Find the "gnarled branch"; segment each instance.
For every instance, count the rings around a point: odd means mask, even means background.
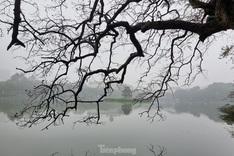
[[[19,45],[25,47],[24,43],[22,42],[17,38],[19,30],[19,25],[21,21],[21,16],[20,18],[21,10],[20,8],[21,4],[21,0],[15,0],[14,7],[14,22],[12,26],[13,27],[12,38],[11,42],[10,43],[7,48],[8,51],[13,45]]]

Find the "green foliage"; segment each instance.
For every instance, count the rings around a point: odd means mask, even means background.
[[[232,115],[220,115],[220,118],[224,121],[229,125],[233,125],[234,121],[234,116]]]
[[[219,108],[219,110],[223,113],[228,115],[232,115],[234,118],[234,105],[227,104],[225,105],[224,106]]]
[[[105,98],[105,100],[103,101],[107,102],[111,102],[124,103],[132,103],[136,101],[136,99],[130,98]]]
[[[221,112],[224,114],[220,115],[220,118],[228,124],[231,125],[234,123],[234,105],[227,104],[223,106],[219,108],[218,108],[220,112]]]

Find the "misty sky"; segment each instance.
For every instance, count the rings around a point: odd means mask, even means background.
[[[205,53],[203,64],[203,69],[207,71],[205,73],[204,71],[204,76],[200,74],[192,85],[193,86],[206,86],[212,83],[217,82],[223,82],[227,83],[229,82],[233,82],[234,78],[234,68],[233,70],[230,68],[234,67],[234,61],[228,61],[228,59],[219,59],[219,54],[220,56],[222,46],[234,44],[232,42],[233,38],[234,40],[234,35],[233,31],[229,31],[225,33],[229,35],[229,37],[220,33],[216,39],[218,41],[215,41],[206,54]],[[16,56],[20,56],[25,54],[24,48],[20,48],[22,49],[15,51],[11,50],[15,48],[14,47],[8,51],[6,49],[11,40],[11,35],[12,31],[10,31],[9,34],[4,33],[5,37],[0,38],[0,44],[1,48],[0,55],[0,69],[2,69],[9,70],[11,75],[13,75],[16,71],[17,73],[16,67],[22,68],[27,67],[23,61],[19,58],[15,58]],[[135,82],[137,82],[138,77],[136,74],[136,70],[132,69],[133,70],[127,71],[129,72],[126,78],[126,79],[125,83],[129,84],[134,85]],[[179,85],[179,86],[183,85],[182,81]]]
[[[221,48],[227,41],[231,42],[230,38],[218,38],[218,40],[209,48],[208,52],[207,52],[204,57],[203,68],[204,69],[208,71],[203,74],[205,74],[205,78],[203,75],[199,75],[195,81],[192,85],[193,86],[198,86],[196,85],[203,87],[215,82],[223,82],[227,83],[229,82],[233,82],[234,78],[234,68],[233,70],[230,68],[234,67],[234,62],[230,61],[227,59],[219,59]],[[13,50],[8,51],[6,50],[8,45],[10,42],[10,35],[9,35],[0,39],[1,50],[0,53],[0,69],[2,69],[9,70],[11,75],[17,72],[16,67],[27,67],[23,61],[18,58],[14,58],[18,55],[22,55],[26,53],[23,51],[11,51]],[[137,80],[137,76],[133,76],[135,73],[135,71],[130,71],[126,79],[125,83],[133,85]],[[178,85],[180,86],[183,84],[181,83]]]

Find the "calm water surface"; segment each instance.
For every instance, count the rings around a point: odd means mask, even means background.
[[[14,113],[13,107],[18,109],[15,103],[11,102],[1,101],[0,106],[0,156],[50,156],[54,154],[54,156],[85,156],[85,154],[98,156],[125,155],[129,156],[134,155],[138,156],[153,155],[148,149],[147,146],[153,145],[156,154],[160,154],[160,149],[165,148],[165,156],[230,156],[234,154],[234,140],[228,130],[233,130],[233,127],[218,119],[218,114],[213,113],[209,114],[202,114],[198,112],[194,114],[189,111],[183,111],[179,112],[176,108],[168,108],[163,111],[164,120],[161,120],[157,117],[153,123],[148,122],[146,117],[139,117],[139,113],[146,109],[146,105],[139,108],[134,106],[128,107],[121,104],[102,104],[102,120],[105,124],[88,126],[85,124],[76,124],[73,128],[73,122],[81,118],[85,115],[95,113],[95,109],[91,104],[80,106],[79,112],[70,112],[71,117],[66,119],[64,125],[51,127],[47,130],[41,131],[43,124],[28,128],[20,129],[14,122],[10,121],[8,117]],[[111,149],[121,149],[123,153],[111,153]]]

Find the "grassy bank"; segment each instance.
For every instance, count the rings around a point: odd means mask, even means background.
[[[136,99],[132,98],[105,98],[104,101],[107,102],[112,102],[125,103],[132,103],[136,102]]]
[[[104,100],[105,102],[109,102],[124,103],[130,103],[131,104],[137,102],[137,99],[133,98],[105,98]],[[143,101],[143,103],[147,103],[149,101],[144,100],[146,101]]]

